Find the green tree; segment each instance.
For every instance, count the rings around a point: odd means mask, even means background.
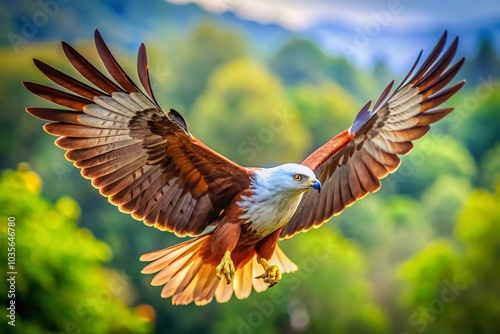
[[[307,83],[318,84],[328,79],[328,74],[325,70],[329,67],[329,57],[315,44],[309,41],[302,39],[292,39],[279,50],[270,61],[270,67],[283,81],[287,85],[291,85],[299,83]]]
[[[210,79],[207,89],[197,100],[190,115],[190,129],[200,139],[219,152],[244,165],[269,165],[293,161],[299,161],[305,156],[305,150],[309,147],[310,139],[308,130],[300,121],[299,115],[287,100],[282,86],[278,79],[263,67],[249,60],[242,59],[230,63],[218,69]]]
[[[447,175],[472,179],[476,174],[476,164],[471,154],[462,143],[448,136],[440,134],[432,131],[420,140],[414,142],[414,150],[408,155],[402,157],[402,162],[400,167],[396,173],[388,176],[384,183],[384,191],[404,193],[419,197],[429,185],[433,183],[440,175]]]
[[[151,330],[150,322],[155,312],[147,305],[140,305],[134,310],[129,305],[133,298],[133,290],[128,279],[117,271],[103,267],[103,263],[109,260],[111,256],[110,248],[104,243],[96,239],[89,230],[78,228],[75,223],[79,215],[79,206],[71,199],[65,196],[53,204],[40,196],[41,180],[36,173],[29,170],[26,164],[21,164],[18,171],[4,170],[0,179],[0,194],[1,222],[0,237],[4,246],[9,242],[15,242],[15,264],[11,271],[15,271],[15,302],[16,310],[15,327],[10,327],[5,320],[10,312],[4,306],[1,311],[3,334],[13,329],[19,333],[66,333],[70,332],[93,333],[145,333]],[[0,283],[1,290],[14,289],[4,276]],[[7,263],[7,252],[5,248],[0,254],[1,263]],[[10,305],[7,294],[3,293],[0,298],[3,305]],[[8,229],[7,222],[9,217],[15,218],[15,225]],[[12,237],[15,229],[15,241]]]
[[[380,78],[374,79],[372,75],[358,70],[344,58],[334,57],[326,54],[319,46],[312,42],[304,39],[292,39],[280,48],[270,61],[270,67],[273,72],[276,73],[287,86],[291,86],[304,83],[309,84],[318,85],[326,81],[334,81],[349,92],[354,96],[363,100],[376,98],[374,96],[390,82],[379,82]]]
[[[451,133],[466,146],[477,161],[481,161],[486,152],[500,142],[500,111],[500,81],[491,81],[493,77],[490,75],[482,78],[482,83],[472,90],[463,92],[456,100],[456,109],[449,117]]]
[[[332,138],[332,137],[346,129],[351,125],[360,106],[356,104],[347,91],[334,82],[325,82],[319,85],[305,84],[299,84],[286,90],[289,99],[294,106],[300,113],[300,117],[301,123],[307,127],[311,133],[313,140],[309,149],[311,152]]]
[[[453,240],[441,240],[435,241],[401,266],[400,272],[402,278],[406,283],[406,289],[401,302],[410,312],[406,329],[412,332],[441,333],[497,333],[497,323],[500,310],[500,293],[498,289],[498,283],[500,279],[500,271],[497,264],[500,260],[500,206],[500,186],[494,194],[480,189],[472,192],[456,224]]]
[[[500,142],[485,154],[482,160],[481,167],[481,172],[479,178],[479,185],[487,189],[492,190],[494,189],[494,185],[500,183]]]
[[[462,177],[455,177],[447,175],[441,175],[426,189],[421,198],[421,202],[427,217],[430,221],[430,225],[436,232],[436,236],[448,237],[452,235],[455,223],[458,216],[469,196],[472,189],[470,180]]]
[[[171,94],[174,100],[174,105],[184,114],[188,112],[198,96],[206,89],[207,82],[212,73],[219,67],[235,59],[243,57],[246,53],[245,45],[239,35],[234,31],[222,28],[210,22],[203,22],[194,28],[187,38],[182,40],[175,49],[171,48],[164,51],[171,55],[172,63],[172,70],[173,78],[167,77],[165,81],[175,81]]]

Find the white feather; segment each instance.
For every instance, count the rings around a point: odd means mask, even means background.
[[[256,170],[253,180],[250,187],[253,193],[253,196],[242,196],[241,201],[237,203],[244,211],[240,218],[250,223],[250,228],[260,236],[265,237],[280,228],[288,222],[295,212],[302,198],[303,193],[311,189],[311,185],[316,179],[314,173],[306,166],[295,164],[286,164],[271,168]],[[301,175],[302,179],[298,181],[293,178],[297,174]]]

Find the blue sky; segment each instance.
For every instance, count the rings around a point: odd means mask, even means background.
[[[433,1],[399,0],[311,0],[305,1],[299,0],[171,0],[169,2],[178,4],[187,3],[196,3],[209,11],[215,12],[226,11],[232,11],[243,18],[250,19],[266,23],[275,23],[283,26],[291,30],[301,30],[306,29],[319,22],[341,22],[346,24],[361,25],[372,18],[372,12],[397,8],[396,12],[391,19],[391,24],[395,28],[410,29],[415,25],[436,24],[454,26],[462,24],[466,22],[484,20],[500,20],[500,0],[475,0],[455,1],[451,0]]]
[[[419,49],[431,49],[445,29],[449,31],[451,36],[460,36],[461,42],[459,51],[468,56],[473,56],[477,49],[478,41],[486,34],[493,39],[495,45],[500,49],[500,0],[475,0],[455,1],[451,0],[433,1],[403,0],[352,0],[348,1],[336,0],[271,0],[168,0],[176,4],[196,3],[206,10],[213,13],[232,12],[241,18],[266,24],[273,23],[316,40],[329,52],[342,55],[359,65],[369,65],[377,58],[386,58],[394,69],[406,68],[413,60]]]

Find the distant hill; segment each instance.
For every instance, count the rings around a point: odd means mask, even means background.
[[[274,50],[293,34],[289,31],[277,25],[271,24],[262,24],[241,19],[229,12],[218,14],[209,13],[195,5],[175,5],[162,0],[153,0],[145,2],[133,0],[88,1],[71,1],[66,4],[59,4],[66,1],[59,0],[40,2],[22,0],[8,5],[4,4],[0,11],[0,27],[3,32],[0,41],[0,45],[17,45],[22,46],[25,42],[51,40],[64,40],[70,42],[80,39],[91,37],[93,31],[96,27],[111,41],[124,47],[136,47],[142,41],[153,35],[156,39],[160,35],[169,39],[183,31],[188,31],[201,21],[217,21],[218,25],[239,31],[261,50],[270,49]],[[42,6],[41,3],[50,3],[50,6]]]
[[[318,45],[326,53],[345,60],[352,65],[371,69],[382,64],[402,75],[412,63],[421,47],[428,53],[445,29],[450,28],[450,36],[460,35],[461,40],[459,54],[467,56],[468,60],[465,65],[467,77],[478,82],[476,73],[495,73],[500,62],[498,56],[500,29],[498,22],[488,21],[465,24],[458,24],[454,27],[431,25],[424,27],[409,27],[403,32],[389,26],[382,28],[379,34],[370,39],[360,35],[359,29],[339,23],[319,23],[301,32],[292,32],[276,24],[265,24],[241,18],[231,12],[217,13],[210,13],[194,4],[182,5],[171,4],[163,0],[151,0],[146,2],[130,0],[88,1],[69,1],[63,0],[39,1],[21,0],[0,6],[0,24],[1,32],[0,45],[10,45],[16,48],[32,41],[63,40],[70,42],[77,40],[90,38],[94,29],[99,27],[106,40],[120,48],[135,53],[139,44],[150,39],[167,43],[184,38],[197,25],[203,21],[214,22],[218,25],[238,32],[247,38],[255,56],[266,61],[291,41],[298,38],[310,41]],[[480,43],[484,47],[485,43],[490,45],[489,50],[478,51]],[[483,62],[485,58],[493,65],[490,72]],[[477,55],[479,61],[473,61]]]

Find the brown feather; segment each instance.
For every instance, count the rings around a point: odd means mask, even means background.
[[[447,115],[455,109],[453,108],[442,108],[438,109],[432,109],[419,114],[418,117],[418,125],[428,125],[438,121]]]
[[[438,106],[447,100],[453,95],[461,88],[462,88],[465,83],[464,79],[454,85],[433,95],[422,102],[421,106],[421,110],[424,111]]]
[[[87,138],[94,137],[103,137],[121,135],[127,135],[131,132],[126,129],[113,129],[93,128],[91,127],[58,122],[56,123],[49,123],[44,125],[43,128],[46,132],[52,135],[68,137],[83,137]]]
[[[465,58],[460,59],[455,65],[445,72],[431,84],[421,91],[422,98],[425,99],[433,94],[437,92],[448,84],[455,76],[465,60]]]
[[[146,48],[144,44],[142,43],[139,48],[137,64],[139,79],[143,87],[150,98],[157,104],[158,104],[154,95],[153,91],[151,87],[149,75],[149,67],[147,57]]]
[[[125,91],[129,93],[138,91],[137,87],[118,63],[114,57],[105,43],[99,31],[96,29],[94,32],[94,37],[97,51],[105,67],[108,72],[118,83]]]
[[[72,149],[91,148],[91,147],[103,145],[107,143],[114,143],[130,139],[129,135],[116,135],[118,136],[96,137],[92,138],[84,137],[61,137],[56,140],[56,145],[61,148],[68,149]]]
[[[440,58],[414,86],[419,87],[420,91],[424,90],[427,86],[435,81],[446,69],[452,60],[456,52],[458,44],[458,37],[454,39],[452,45],[448,49],[444,55]]]
[[[88,80],[108,94],[110,95],[114,92],[119,92],[123,91],[122,89],[110,80],[97,69],[86,59],[77,51],[73,47],[66,43],[62,42],[63,51],[68,59],[78,72],[82,74]]]
[[[87,105],[92,103],[92,101],[81,97],[60,91],[59,90],[42,85],[30,82],[23,82],[24,87],[34,94],[38,96],[47,100],[63,106],[71,108],[76,110],[83,111],[83,107]]]
[[[55,122],[44,125],[45,132],[62,137],[55,144],[67,150],[65,157],[81,169],[82,176],[91,179],[94,186],[123,212],[131,213],[133,217],[160,229],[174,232],[179,236],[200,234],[212,222],[238,192],[248,187],[250,180],[250,172],[208,148],[189,134],[185,120],[177,111],[171,110],[168,115],[137,89],[137,87],[112,55],[99,32],[95,31],[96,48],[106,69],[118,85],[100,71],[71,46],[63,42],[63,50],[75,69],[99,89],[94,88],[75,79],[38,60],[33,60],[38,69],[57,84],[77,94],[75,95],[42,85],[28,82],[24,83],[25,87],[36,95],[75,110],[60,110],[49,108],[28,108],[27,112],[39,118]],[[155,100],[150,84],[145,46],[139,49],[138,69],[141,81],[150,97]]]
[[[45,63],[36,59],[33,59],[34,63],[38,69],[54,82],[67,89],[81,96],[91,100],[96,96],[105,95],[103,92],[89,86],[75,79]]]
[[[145,187],[149,184],[148,179],[152,173],[153,173],[157,170],[156,167],[147,165],[148,166],[142,166],[134,170],[129,171],[129,173],[125,173],[106,182],[107,183],[103,182],[99,190],[102,195],[107,197],[111,197],[117,194],[125,189],[125,188],[130,187],[135,183],[143,182]],[[130,193],[130,191],[127,192]]]
[[[43,120],[55,121],[59,121],[64,123],[79,124],[78,120],[78,116],[83,113],[73,110],[67,110],[47,108],[31,108],[26,108],[27,112],[36,117]]]
[[[437,44],[426,60],[421,66],[420,68],[415,75],[410,81],[411,84],[414,85],[424,76],[426,72],[429,68],[435,61],[441,53],[446,42],[447,36],[447,31],[445,31]]]

